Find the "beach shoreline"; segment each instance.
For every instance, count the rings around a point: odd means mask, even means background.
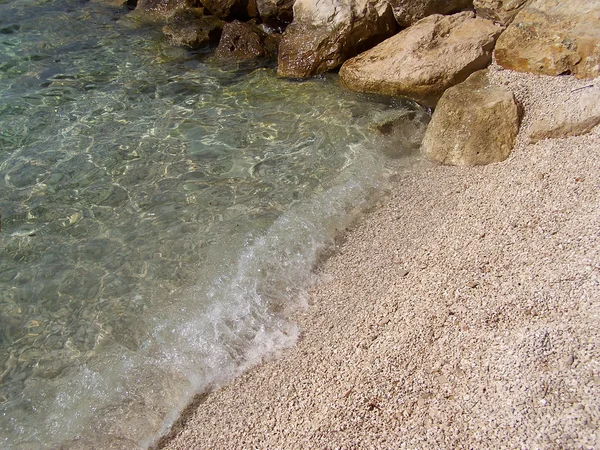
[[[343,237],[319,270],[318,281],[310,291],[310,306],[293,317],[304,331],[297,345],[249,370],[225,387],[197,399],[197,408],[188,408],[179,427],[159,442],[158,448],[173,449],[210,448],[477,448],[489,447],[567,448],[595,448],[598,444],[600,381],[600,208],[600,126],[586,135],[529,143],[529,134],[536,119],[551,117],[558,104],[569,98],[569,93],[587,86],[600,86],[600,80],[579,81],[571,77],[545,77],[516,73],[492,66],[492,79],[512,91],[526,111],[515,148],[507,162],[472,168],[440,166],[424,161],[391,176],[391,193]]]

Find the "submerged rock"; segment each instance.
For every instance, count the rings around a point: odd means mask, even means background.
[[[423,139],[428,124],[430,120],[430,115],[422,108],[416,106],[416,103],[414,108],[386,111],[376,116],[370,128],[379,134],[384,137],[380,145],[381,152],[391,158],[397,158],[409,153],[418,151]]]
[[[340,79],[345,86],[354,90],[409,97],[429,107],[435,106],[439,98],[446,89],[463,81],[474,71],[484,68],[491,62],[493,46],[502,28],[487,20],[475,18],[473,12],[463,12],[451,16],[433,15],[426,18],[375,47],[345,62],[340,70]]]
[[[224,25],[220,41],[215,53],[216,57],[221,59],[238,60],[245,60],[254,58],[275,56],[277,52],[277,47],[279,42],[278,35],[268,35],[255,25],[238,21],[235,21]]]
[[[512,151],[520,125],[521,113],[512,93],[502,86],[490,85],[486,69],[473,74],[464,82],[447,90],[441,98],[429,124],[421,148],[423,154],[428,158],[443,164],[466,166],[482,165],[505,160]]]
[[[318,2],[311,0],[296,0],[294,7],[294,20],[286,29],[279,48],[278,67],[278,74],[282,76],[303,78],[322,73],[337,68],[347,59],[375,45],[394,34],[398,27],[389,4],[383,0],[325,0]]]
[[[136,10],[150,12],[160,15],[167,16],[180,9],[184,9],[200,7],[202,3],[198,0],[137,0]],[[122,3],[126,2],[129,4],[131,0],[123,0]]]
[[[508,28],[499,39],[495,51],[497,63],[506,68],[518,71],[549,75],[572,74],[579,78],[593,78],[600,75],[600,0],[574,0],[561,2],[554,0],[534,0],[522,9]]]
[[[396,19],[401,26],[407,27],[428,16],[434,14],[447,14],[470,8],[474,5],[472,0],[389,0],[389,3],[392,7]]]
[[[501,24],[505,26],[509,25],[528,0],[473,0],[474,8],[478,17],[484,18]]]
[[[211,15],[205,17],[202,8],[177,11],[171,16],[162,31],[172,44],[197,49],[202,47],[219,41],[224,23],[216,17]]]
[[[223,20],[246,20],[257,17],[258,14],[255,0],[202,0],[203,6],[214,15]]]
[[[256,0],[256,4],[259,16],[262,22],[269,26],[277,28],[283,27],[292,22],[293,16],[293,10],[294,0]]]

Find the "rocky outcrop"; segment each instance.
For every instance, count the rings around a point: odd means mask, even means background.
[[[256,0],[256,4],[259,16],[262,22],[271,27],[279,28],[288,25],[293,20],[293,10],[294,0]]]
[[[446,89],[463,81],[474,71],[484,68],[491,62],[493,46],[502,28],[487,20],[475,18],[473,12],[464,12],[450,16],[434,15],[426,18],[375,47],[345,62],[340,70],[340,78],[343,84],[350,89],[367,92],[409,97],[426,106],[433,107]]]
[[[505,26],[509,25],[517,14],[529,0],[473,0],[474,8],[478,17],[479,17],[497,22]]]
[[[348,58],[375,45],[396,32],[398,27],[389,4],[384,0],[296,0],[294,7],[294,20],[286,29],[279,48],[278,63],[278,74],[282,76],[303,78],[337,68]]]
[[[473,74],[464,82],[447,90],[440,100],[425,134],[421,149],[426,158],[445,164],[467,166],[481,165],[502,161],[508,157],[514,145],[520,123],[520,116],[519,108],[512,93],[503,87],[490,84],[487,75],[487,69]]]
[[[596,126],[600,124],[600,86],[589,85],[569,93],[568,97],[554,99],[554,104],[560,105],[553,110],[552,114],[541,117],[536,117],[533,111],[532,125],[529,135],[529,141],[533,143],[543,139],[552,138],[561,138],[580,135],[590,132]]]
[[[204,16],[202,8],[195,8],[176,11],[169,19],[167,23],[163,28],[163,32],[173,45],[183,46],[194,49],[197,49],[207,45],[216,43],[219,41],[224,23],[219,19],[212,15]]]
[[[391,5],[396,19],[401,26],[407,27],[415,23],[419,20],[433,14],[447,14],[456,12],[470,8],[474,5],[472,0],[388,0]]]
[[[256,58],[263,57],[276,56],[279,39],[274,35],[268,35],[255,25],[238,21],[235,21],[224,25],[220,41],[215,53],[215,56],[220,59],[233,60],[241,61]]]
[[[258,14],[255,0],[201,0],[204,7],[214,15],[223,20],[245,20],[257,17]]]
[[[572,74],[579,78],[593,78],[600,75],[600,0],[571,0],[567,1],[545,0],[534,0],[519,12],[512,23],[499,39],[495,52],[497,62],[504,67],[518,71],[549,75]]]

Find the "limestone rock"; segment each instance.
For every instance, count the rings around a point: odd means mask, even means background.
[[[517,13],[518,13],[528,0],[473,0],[475,10],[478,17],[494,21],[506,26],[512,22]]]
[[[224,25],[220,41],[215,53],[216,57],[221,59],[236,60],[240,61],[255,58],[271,56],[275,56],[276,54],[279,41],[274,35],[268,35],[256,26],[250,23],[244,23],[239,21],[235,21]]]
[[[276,27],[277,28],[285,26],[291,22],[293,18],[293,8],[294,0],[256,0],[256,4],[259,16],[262,22],[272,27]]]
[[[204,16],[201,8],[197,9],[181,10],[174,13],[169,19],[162,31],[169,39],[173,45],[185,46],[194,49],[200,48],[207,45],[218,42],[224,25],[222,21],[213,15]]]
[[[484,68],[491,62],[493,46],[502,28],[487,20],[475,18],[473,12],[463,12],[451,16],[433,15],[426,18],[375,47],[345,62],[340,70],[340,78],[343,84],[350,89],[412,98],[426,106],[433,107],[446,89],[463,81],[474,71]]]
[[[202,0],[203,6],[214,15],[223,20],[247,20],[251,18],[257,17],[258,14],[255,0]]]
[[[551,115],[542,117],[535,117],[535,111],[529,138],[530,142],[534,143],[540,140],[548,138],[560,138],[581,135],[589,132],[596,126],[600,124],[600,85],[596,86],[590,85],[570,93],[567,98],[558,98],[554,100],[557,106],[553,111]]]
[[[545,0],[533,0],[519,12],[512,23],[499,39],[495,51],[496,61],[503,67],[518,71],[549,75],[573,74],[578,78],[593,78],[600,75],[600,0],[573,0],[567,1]]]
[[[388,0],[393,9],[394,15],[400,26],[407,27],[415,23],[419,20],[433,14],[448,14],[473,7],[473,0]]]
[[[282,76],[303,78],[337,68],[347,59],[375,45],[396,32],[398,27],[389,4],[384,0],[297,0],[294,5],[294,20],[286,29],[279,48],[278,65],[278,74]]]
[[[473,74],[464,82],[447,90],[440,100],[425,134],[421,149],[427,158],[445,164],[465,166],[481,165],[505,160],[512,150],[520,125],[520,110],[512,93],[503,87],[489,84],[486,69]]]

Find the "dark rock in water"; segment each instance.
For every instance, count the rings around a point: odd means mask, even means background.
[[[204,16],[202,8],[193,8],[195,9],[181,10],[176,12],[169,18],[168,23],[164,26],[162,31],[172,44],[197,49],[207,45],[217,43],[220,39],[224,23],[215,16]]]
[[[420,147],[430,119],[430,115],[423,109],[419,107],[415,107],[414,109],[410,108],[386,111],[374,117],[373,122],[369,128],[373,130],[383,137],[379,147],[382,152],[390,158],[398,158],[404,155],[417,151]]]
[[[0,28],[0,34],[13,34],[19,31],[21,27],[21,25],[17,24],[13,24],[11,25],[10,25]]]
[[[293,8],[294,0],[256,0],[256,3],[259,16],[262,22],[271,27],[280,28],[287,26],[293,20]]]
[[[258,15],[256,0],[203,0],[202,3],[204,7],[214,15],[223,20],[246,20],[257,17]]]
[[[136,10],[152,12],[164,15],[168,15],[179,9],[187,9],[201,6],[201,2],[198,0],[137,0]],[[130,0],[127,1],[128,5]]]
[[[276,55],[279,41],[279,35],[268,35],[256,26],[250,23],[244,23],[237,20],[224,25],[220,41],[215,53],[216,57],[223,59],[236,60],[242,61],[254,58],[267,57],[271,57]]]

